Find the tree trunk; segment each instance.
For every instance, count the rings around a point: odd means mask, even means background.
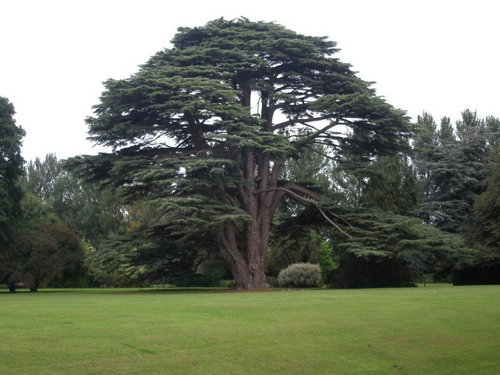
[[[9,284],[8,287],[10,293],[14,293],[16,292],[16,288],[14,284]]]
[[[39,287],[41,283],[41,281],[35,280],[31,286],[30,287],[30,292],[37,292]]]
[[[250,224],[244,233],[246,238],[242,238],[239,245],[236,240],[236,230],[233,224],[227,223],[217,230],[217,241],[223,258],[229,266],[235,280],[238,289],[244,290],[248,290],[265,287],[265,262],[268,238],[262,238],[262,234],[255,222]]]
[[[229,264],[236,283],[237,289],[244,290],[248,290],[261,288],[265,288],[265,259],[263,259],[258,263],[252,263],[248,264],[244,259],[240,259],[238,262],[233,265]]]
[[[278,172],[283,162],[276,162],[271,174],[270,155],[265,152],[256,156],[253,150],[248,149],[244,152],[238,175],[242,175],[248,184],[242,184],[238,186],[239,202],[244,210],[253,218],[253,222],[246,224],[239,232],[233,223],[227,223],[217,229],[217,241],[222,257],[230,267],[238,289],[250,290],[265,287],[265,265],[271,220],[276,208],[272,204],[275,193],[259,194],[258,190],[265,191],[270,187],[276,188]],[[250,112],[252,90],[250,82],[240,84],[242,91],[242,103]],[[263,98],[262,103],[263,107],[262,118],[267,120],[266,130],[271,132],[273,113],[268,107],[267,93]]]

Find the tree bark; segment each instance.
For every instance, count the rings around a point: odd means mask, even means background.
[[[40,287],[41,281],[40,282],[37,278],[32,284],[30,287],[30,292],[37,292],[39,287]]]
[[[265,214],[265,217],[258,217],[251,223],[247,224],[241,234],[243,238],[239,241],[237,241],[236,229],[233,223],[227,223],[217,229],[217,241],[223,258],[229,266],[233,275],[238,289],[247,290],[265,287],[265,263],[269,238],[270,216]]]

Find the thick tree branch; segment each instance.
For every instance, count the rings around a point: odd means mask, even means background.
[[[272,129],[273,131],[284,128],[287,126],[292,125],[299,123],[307,123],[326,120],[331,119],[336,116],[332,115],[328,115],[319,117],[313,117],[309,119],[303,119],[303,118],[291,120],[286,121],[275,125]]]
[[[235,207],[239,207],[239,205],[235,200],[235,199],[228,194],[227,193],[223,182],[221,178],[217,176],[216,180],[216,184],[218,188],[224,195],[222,199],[224,203],[231,205]]]
[[[249,150],[246,153],[245,174],[245,178],[248,182],[252,183],[255,181],[254,160],[254,155],[253,151]]]
[[[227,224],[223,224],[217,229],[216,233],[217,237],[217,241],[221,244],[221,248],[227,255],[231,256],[232,260],[237,264],[239,258],[235,252],[238,249],[234,245],[232,238],[231,233],[227,233]]]
[[[293,143],[294,147],[299,148],[307,144],[318,137],[319,137],[319,135],[336,126],[339,124],[339,119],[335,119],[337,120],[333,122],[321,129],[317,131],[309,136],[298,141]]]
[[[264,191],[257,191],[256,193],[271,191],[275,191],[282,192],[280,196],[279,201],[273,202],[273,205],[278,204],[281,199],[285,194],[299,203],[306,205],[312,205],[316,207],[327,221],[339,231],[343,234],[352,239],[352,237],[344,231],[334,222],[328,217],[318,204],[320,197],[316,194],[307,189],[300,186],[294,183],[288,183],[283,187],[267,189]],[[299,195],[292,191],[291,189],[293,189],[308,195],[314,199],[309,199]],[[331,214],[337,217],[338,215]]]
[[[289,196],[300,203],[307,205],[313,204],[315,201],[311,199],[301,196],[289,189],[287,189],[283,187],[280,187],[276,188],[272,188],[255,192],[257,194],[275,191],[282,192]]]
[[[277,192],[272,201],[271,206],[271,213],[274,213],[283,197],[285,195],[289,192],[293,194],[293,196],[289,194],[291,197],[296,196],[302,201],[300,203],[307,205],[311,204],[312,200],[307,199],[297,194],[292,192],[291,190],[295,190],[307,195],[318,201],[321,199],[320,196],[303,187],[300,186],[292,182],[288,182],[284,187],[275,187],[265,190],[261,190],[255,193],[265,193],[271,191],[275,191]]]
[[[179,239],[175,241],[176,242],[174,243],[181,244],[185,242],[192,237],[196,235],[205,232],[202,230],[198,230],[194,231],[191,231],[189,232],[185,235]]]

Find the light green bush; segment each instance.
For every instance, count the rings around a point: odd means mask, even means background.
[[[293,264],[286,268],[281,270],[278,276],[278,283],[280,287],[317,287],[321,279],[321,271],[319,265],[315,264],[307,263],[297,263]]]

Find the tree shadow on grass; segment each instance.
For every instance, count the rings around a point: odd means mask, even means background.
[[[0,289],[0,295],[13,295],[13,296],[21,294],[39,295],[69,293],[80,294],[111,295],[143,294],[195,294],[219,292],[229,291],[232,289],[210,288],[80,288],[42,288],[34,293],[27,289],[17,289],[15,293],[9,293],[9,289]]]

